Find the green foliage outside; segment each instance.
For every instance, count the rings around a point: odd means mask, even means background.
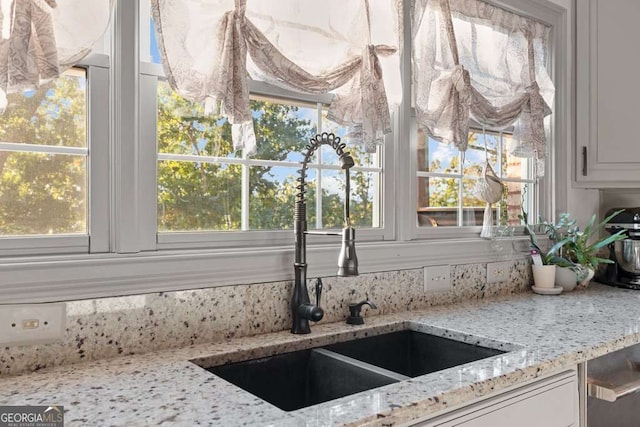
[[[22,152],[0,151],[0,236],[75,233],[87,233],[87,166],[85,156]],[[221,162],[210,163],[164,160],[158,162],[158,231],[239,230],[241,226],[242,166]],[[8,108],[0,117],[0,141],[85,148],[87,139],[86,94],[86,79],[76,71],[29,93],[10,95]],[[225,158],[240,158],[242,153],[234,153],[231,144],[231,126],[223,118],[204,115],[202,106],[187,101],[173,93],[166,84],[160,84],[158,92],[158,151],[165,153],[213,156]],[[249,228],[259,230],[287,229],[292,227],[293,208],[298,166],[253,166],[249,167]],[[290,152],[300,153],[309,139],[315,134],[315,126],[297,115],[298,107],[263,101],[253,101],[254,123],[258,144],[256,159],[286,161]],[[371,174],[352,172],[352,222],[358,226],[372,226]],[[324,228],[341,227],[343,223],[343,194],[324,190],[322,195]],[[314,227],[316,211],[315,181],[310,180],[307,193],[309,225]],[[355,155],[357,165],[362,165],[368,155]]]
[[[458,207],[458,187],[460,180],[457,178],[430,178],[429,183],[429,205],[435,207]],[[482,202],[474,196],[474,189],[477,181],[470,179],[462,179],[463,191],[463,207],[472,207],[483,206]],[[440,161],[436,159],[431,161],[430,170],[442,170],[443,173],[453,173],[458,170],[460,161],[458,157],[453,157],[448,168],[443,169],[440,165]],[[482,169],[482,165],[478,164],[473,164],[464,167],[463,174],[469,176],[475,175],[480,176]]]
[[[424,178],[423,195],[420,199],[424,206],[435,208],[449,208],[449,224],[456,225],[459,196],[459,186],[462,185],[462,208],[476,213],[475,219],[476,224],[471,222],[464,225],[480,225],[482,219],[481,214],[484,209],[485,203],[478,199],[475,195],[476,180],[469,178],[458,178],[460,171],[460,157],[456,155],[450,158],[448,163],[443,164],[436,156],[429,158],[427,171],[456,175],[456,177],[434,177]],[[519,211],[520,194],[528,184],[505,182],[502,199],[493,205],[494,211],[494,223],[501,225],[519,225],[520,221],[517,216]],[[468,177],[480,177],[483,171],[485,142],[480,133],[471,132],[469,136],[469,148],[463,168],[463,176]],[[502,175],[509,177],[520,171],[520,165],[517,161],[511,164],[506,151],[502,152]],[[493,165],[497,164],[499,144],[496,136],[487,139],[488,153],[489,160]],[[477,153],[472,157],[477,159],[480,152],[481,161],[472,161],[470,153]],[[446,215],[440,212],[440,220]],[[496,216],[499,207],[500,217]],[[468,219],[473,222],[473,217]]]
[[[242,166],[219,163],[197,163],[177,161],[160,161],[158,168],[159,185],[158,192],[158,226],[160,231],[223,230],[241,230],[241,198]],[[185,100],[164,85],[159,88],[158,129],[159,151],[165,153],[193,154],[222,157],[241,157],[241,153],[234,154],[231,139],[231,125],[221,117],[205,116],[202,106]],[[256,166],[249,167],[249,229],[268,230],[288,229],[292,227],[298,167]],[[299,107],[264,101],[252,101],[254,124],[258,147],[254,159],[285,161],[290,152],[301,153],[308,140],[315,134],[315,125],[297,116]],[[351,216],[355,225],[371,227],[372,219],[371,201],[368,192],[372,178],[364,172],[352,173],[352,193]],[[343,226],[343,196],[323,190],[323,224],[325,228],[339,227]],[[308,220],[311,229],[315,222],[316,189],[314,180],[309,179],[307,189]],[[310,177],[316,174],[312,171]]]
[[[79,155],[71,155],[0,151],[0,235],[19,235],[77,233],[86,233],[86,157]],[[0,141],[5,142],[77,147],[86,147],[86,111],[85,78],[75,75],[66,75],[27,94],[13,94],[8,96],[8,107],[0,117]]]

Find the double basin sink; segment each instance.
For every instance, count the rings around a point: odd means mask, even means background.
[[[411,330],[405,330],[355,340],[236,363],[205,368],[210,372],[270,403],[286,411],[291,411],[434,372],[504,353],[504,351],[474,345]]]

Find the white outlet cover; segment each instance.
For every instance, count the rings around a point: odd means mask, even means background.
[[[450,265],[442,265],[440,266],[432,266],[424,268],[424,292],[441,292],[450,290],[451,288]]]
[[[0,305],[0,346],[19,345],[26,345],[61,342],[64,336],[66,324],[66,303],[48,303],[41,304]]]
[[[501,262],[487,263],[487,275],[486,279],[488,284],[495,283],[505,282],[509,280],[509,274],[511,266],[511,262],[507,261],[503,261]]]

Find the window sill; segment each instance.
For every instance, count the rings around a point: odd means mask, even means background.
[[[285,247],[244,250],[239,249],[148,252],[136,254],[114,254],[72,255],[5,259],[0,264],[0,273],[3,278],[0,288],[0,300],[4,303],[32,303],[106,297],[231,285],[293,280],[293,245]],[[505,259],[505,254],[496,254],[489,240],[478,238],[421,241],[360,243],[357,247],[360,273],[367,273],[410,269],[433,265],[482,263]],[[308,277],[335,275],[339,244],[332,243],[307,248]],[[512,259],[525,257],[525,252],[515,251],[507,256]],[[523,238],[514,240],[523,244]]]

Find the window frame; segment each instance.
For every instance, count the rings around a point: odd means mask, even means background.
[[[109,250],[104,244],[107,235],[105,230],[108,219],[107,215],[91,215],[91,212],[107,212],[108,200],[104,195],[108,195],[108,189],[105,185],[108,181],[108,138],[109,114],[108,91],[109,83],[108,74],[109,64],[107,55],[91,54],[75,66],[86,70],[87,137],[86,156],[87,230],[86,234],[72,234],[9,236],[0,237],[0,257],[28,255],[68,254],[77,253],[104,252]],[[64,149],[42,147],[40,152],[63,153]],[[28,149],[19,151],[33,151]]]
[[[223,159],[220,163],[229,164],[235,164],[241,166],[245,175],[241,184],[242,198],[242,229],[229,231],[208,230],[198,231],[157,231],[157,250],[174,249],[188,247],[192,248],[245,247],[250,243],[253,247],[261,246],[266,247],[290,243],[293,230],[293,220],[290,229],[280,230],[256,230],[248,228],[249,193],[248,168],[252,166],[279,166],[297,169],[301,164],[289,161],[275,161],[250,157]],[[286,103],[290,101],[294,103],[309,103],[310,107],[315,106],[318,110],[331,101],[332,95],[322,95],[298,94],[275,87],[266,83],[250,81],[250,91],[252,96],[262,97]],[[391,236],[389,231],[390,227],[384,227],[384,206],[380,206],[375,213],[382,227],[359,228],[359,240],[364,241],[388,240]],[[376,203],[381,205],[384,182],[383,176],[385,155],[384,146],[379,149],[379,166],[355,165],[351,170],[355,172],[359,171],[379,174],[381,183],[378,187],[379,199]],[[323,164],[321,160],[310,163],[310,170],[319,171],[341,171],[338,165]],[[158,152],[158,160],[173,159],[188,161],[196,157],[205,161],[208,156],[197,156],[162,154]],[[309,244],[327,242],[326,238],[310,235],[306,238]],[[164,75],[156,76],[156,85]],[[291,213],[293,218],[293,199]],[[321,125],[318,134],[323,131]],[[142,105],[143,110],[148,106]],[[151,102],[147,108],[151,109]],[[310,223],[310,228],[314,228]]]
[[[155,250],[190,249],[242,248],[255,247],[275,247],[289,244],[292,240],[293,230],[249,230],[227,231],[157,232],[151,238],[151,230],[148,226],[144,231],[147,243],[156,238]],[[150,9],[143,0],[136,0],[139,4],[139,20],[140,84],[140,108],[141,122],[140,143],[146,153],[150,153],[152,149],[157,153],[157,132],[155,115],[157,110],[157,84],[165,75],[162,65],[151,62],[149,27],[151,16]],[[395,239],[392,202],[387,202],[386,193],[394,191],[394,174],[385,173],[385,165],[392,164],[394,152],[393,148],[394,138],[393,132],[385,137],[385,143],[379,147],[380,164],[380,197],[379,222],[382,226],[374,228],[359,228],[357,233],[359,241],[390,241]],[[265,82],[249,80],[249,90],[251,95],[308,103],[330,104],[333,94],[305,94],[278,87]],[[330,243],[332,239],[320,236],[308,235],[307,242],[309,246]],[[154,170],[154,193],[157,201],[157,163],[152,164],[144,157],[146,171]],[[143,222],[149,224],[157,224],[157,212],[145,211]],[[146,194],[152,191],[149,175],[140,176],[142,186]],[[375,169],[356,165],[353,171]],[[151,245],[147,245],[147,249],[152,250]]]
[[[156,184],[155,108],[149,108],[150,99],[156,102],[155,84],[160,66],[139,61],[142,38],[138,37],[141,13],[139,0],[116,0],[113,23],[112,56],[94,55],[83,61],[98,78],[89,78],[91,88],[95,82],[101,82],[96,89],[91,89],[90,130],[90,159],[101,160],[90,168],[90,253],[59,253],[48,251],[49,255],[35,256],[17,250],[16,256],[0,258],[0,295],[3,303],[44,302],[115,296],[219,286],[293,280],[293,232],[282,231],[287,241],[262,248],[242,247],[198,248],[188,244],[158,249],[155,212],[157,203]],[[415,160],[410,141],[416,131],[410,107],[411,89],[410,37],[404,37],[401,61],[404,101],[392,116],[393,134],[388,136],[384,146],[383,192],[385,235],[382,241],[366,241],[365,231],[356,230],[361,273],[421,268],[429,265],[478,263],[492,261],[490,241],[480,238],[477,234],[439,233],[427,239],[416,237],[416,204],[410,201],[416,197]],[[495,4],[538,19],[552,25],[550,57],[551,74],[557,90],[551,129],[551,140],[563,142],[553,145],[548,157],[551,165],[564,166],[571,146],[573,118],[568,52],[569,45],[568,28],[570,10],[544,0],[490,0]],[[540,212],[548,218],[565,208],[569,182],[563,175],[558,175],[552,166],[540,182],[540,191],[549,196],[541,199]],[[335,275],[339,243],[328,237],[308,247],[309,277]],[[404,0],[404,22],[411,22],[410,2]],[[524,259],[526,254],[514,254],[514,259]],[[405,36],[411,30],[405,25]]]
[[[545,160],[545,176],[537,180],[537,195],[530,202],[528,206],[534,217],[555,218],[555,213],[566,210],[567,181],[558,175],[557,164],[565,164],[570,143],[566,125],[569,115],[567,111],[567,87],[571,90],[566,77],[568,64],[566,58],[559,61],[558,56],[566,52],[567,9],[543,0],[481,0],[486,2],[550,26],[548,67],[550,76],[556,87],[555,105],[552,109],[551,119],[549,123],[548,150]],[[482,227],[478,226],[437,227],[430,228],[419,226],[415,209],[411,212],[405,212],[402,218],[402,235],[405,240],[471,239],[477,237]],[[402,105],[404,115],[410,117],[409,130],[410,149],[401,154],[410,157],[410,171],[413,178],[410,182],[410,192],[405,196],[409,201],[409,207],[418,207],[418,189],[417,178],[419,169],[417,162],[418,129],[415,110],[411,105]],[[411,59],[405,57],[403,75],[403,99],[414,99],[411,90],[407,90],[406,82],[411,82]],[[412,22],[410,8],[404,3],[404,22]],[[404,51],[411,52],[411,39],[407,40],[407,34],[405,30]],[[515,226],[514,236],[521,236],[525,234],[524,226]],[[566,141],[566,147],[560,146],[559,141]],[[479,127],[471,119],[469,125]],[[403,176],[400,180],[408,179]]]
[[[416,218],[416,228],[414,231],[416,238],[432,238],[435,236],[463,236],[474,235],[481,232],[482,225],[470,226],[465,226],[427,227],[417,225],[417,216]],[[535,159],[529,158],[522,158],[522,161],[526,161],[528,169],[531,174],[531,178],[522,178],[518,179],[501,176],[501,180],[505,183],[516,183],[528,185],[534,189],[533,197],[529,198],[525,208],[527,212],[533,213],[533,218],[537,218],[537,214],[539,205],[539,200],[545,196],[540,193],[540,181],[533,176],[535,172],[534,165]],[[458,173],[446,173],[423,171],[419,170],[417,158],[415,160],[416,174],[414,178],[416,181],[416,190],[414,194],[415,206],[419,207],[418,198],[418,188],[417,179],[422,178],[439,177],[456,179],[461,186],[463,179],[468,179],[477,180],[480,176],[465,175],[461,169]],[[479,133],[483,132],[494,133],[500,135],[500,144],[501,152],[498,156],[498,163],[499,167],[495,169],[499,176],[501,175],[500,170],[500,166],[504,160],[503,155],[505,149],[502,135],[509,132],[502,130],[496,130],[484,128],[471,119],[469,130]],[[412,139],[412,149],[414,153],[414,158],[418,148],[419,139],[421,133],[417,131],[417,127]],[[519,225],[515,226],[511,225],[515,234],[523,235],[524,231],[524,225]],[[456,210],[458,223],[460,221],[461,209],[464,210],[464,206],[461,207],[462,200],[459,200]],[[459,189],[459,196],[463,196],[462,189]],[[472,148],[470,144],[469,149]]]

